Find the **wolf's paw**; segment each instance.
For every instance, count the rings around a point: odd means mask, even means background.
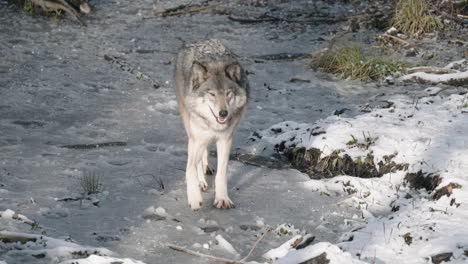
[[[214,202],[214,206],[219,209],[226,209],[235,208],[235,206],[233,202],[227,197],[223,198],[216,198]]]
[[[199,211],[197,210],[201,209],[202,205],[202,201],[201,200],[199,201],[189,201],[189,207],[194,211]]]
[[[206,166],[205,170],[205,174],[208,175],[213,175],[215,171],[214,169],[208,166]]]
[[[199,186],[201,190],[205,192],[206,191],[208,190],[208,185],[206,181],[204,179],[203,181],[199,181]]]
[[[189,207],[194,211],[196,211],[200,209],[202,205],[202,197],[199,189],[195,190],[188,190],[187,195],[188,193],[188,199]]]

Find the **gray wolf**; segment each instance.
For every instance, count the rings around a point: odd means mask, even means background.
[[[237,56],[228,49],[218,40],[208,40],[185,46],[178,54],[174,77],[174,85],[180,113],[188,138],[188,158],[186,170],[186,178],[188,202],[191,209],[196,211],[202,207],[202,199],[201,190],[205,191],[209,188],[204,175],[211,171],[208,164],[208,148],[211,141],[216,141],[217,153],[217,171],[215,181],[215,195],[214,206],[218,208],[233,208],[234,204],[228,196],[227,179],[227,168],[234,131],[246,111],[249,98],[249,85],[245,72],[237,60]]]

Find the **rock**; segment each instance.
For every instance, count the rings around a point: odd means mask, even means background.
[[[413,237],[412,237],[410,232],[407,233],[402,236],[403,237],[405,242],[407,245],[411,245],[412,241],[413,241]]]
[[[432,263],[437,264],[439,264],[443,262],[447,262],[452,258],[453,254],[452,252],[448,252],[446,253],[442,253],[432,256],[431,257]]]
[[[433,196],[433,199],[437,200],[441,198],[442,196],[446,195],[449,197],[452,193],[453,189],[457,189],[462,187],[462,186],[456,183],[449,183],[449,184],[437,190],[436,191]]]
[[[421,171],[419,171],[415,173],[407,173],[404,179],[409,183],[410,187],[414,188],[415,189],[421,189],[423,188],[430,192],[431,191],[432,191],[441,183],[442,179],[439,175],[436,175],[432,173],[425,173],[420,170]]]
[[[301,264],[329,264],[331,260],[327,259],[327,254],[328,253],[324,252],[323,253],[315,257],[304,262],[298,263]]]
[[[415,57],[417,54],[416,50],[413,48],[412,48],[408,50],[405,54],[406,57]]]

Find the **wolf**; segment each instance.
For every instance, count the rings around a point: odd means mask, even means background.
[[[174,76],[174,84],[179,110],[188,139],[188,158],[186,168],[186,179],[188,203],[192,210],[199,210],[202,205],[202,199],[201,190],[205,191],[209,188],[204,175],[212,172],[208,164],[208,148],[211,141],[216,141],[217,153],[217,169],[215,181],[215,195],[214,206],[218,208],[234,208],[234,204],[228,196],[227,181],[227,168],[234,132],[246,111],[249,99],[249,85],[245,71],[237,60],[238,56],[225,47],[220,40],[212,39],[188,45],[181,49],[177,57]]]

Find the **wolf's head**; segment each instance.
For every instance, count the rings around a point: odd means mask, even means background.
[[[248,100],[248,84],[241,67],[238,62],[220,62],[203,64],[199,62],[195,61],[192,66],[191,83],[191,94],[194,96],[197,103],[194,105],[198,114],[215,127],[225,126],[233,122],[232,120],[238,121],[244,110]]]

